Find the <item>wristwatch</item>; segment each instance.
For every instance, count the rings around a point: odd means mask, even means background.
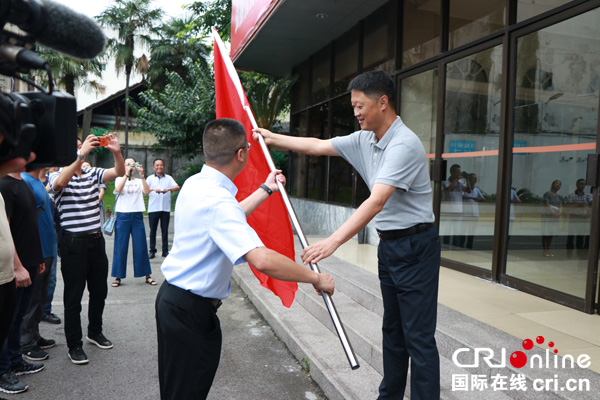
[[[82,155],[80,151],[81,150],[77,150],[77,154],[76,152],[78,158],[82,161],[86,160],[85,159],[85,156]]]
[[[273,194],[273,192],[267,185],[263,183],[259,187],[266,191],[268,193],[268,197],[269,196]]]

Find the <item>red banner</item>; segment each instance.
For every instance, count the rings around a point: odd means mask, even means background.
[[[217,118],[231,118],[240,122],[244,125],[248,142],[256,144],[249,150],[249,159],[245,168],[236,178],[234,182],[238,189],[237,200],[243,200],[256,190],[260,184],[264,183],[270,172],[270,168],[260,147],[252,138],[252,123],[244,107],[249,105],[245,95],[240,87],[240,94],[233,80],[239,81],[237,74],[231,67],[228,71],[225,59],[227,55],[222,53],[215,39],[214,55],[215,89],[216,113]],[[295,254],[292,230],[286,207],[280,194],[275,192],[248,217],[248,223],[257,233],[266,247],[295,260]],[[286,282],[271,278],[251,267],[253,271],[263,286],[269,289],[280,298],[284,306],[290,307],[294,300],[298,286],[296,282]]]
[[[274,9],[282,0],[232,0],[232,7],[231,30],[231,51],[232,59],[236,59],[239,54],[260,28]]]

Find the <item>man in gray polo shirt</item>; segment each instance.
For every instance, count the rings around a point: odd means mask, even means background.
[[[371,71],[359,75],[349,85],[354,113],[362,129],[347,136],[324,140],[308,137],[296,137],[274,134],[265,129],[255,129],[255,140],[260,133],[267,144],[311,155],[341,156],[358,171],[370,189],[370,196],[360,205],[349,219],[329,237],[304,249],[302,256],[304,263],[317,262],[329,256],[342,244],[354,236],[373,219],[380,237],[378,261],[380,283],[384,305],[383,328],[383,352],[384,376],[379,389],[379,399],[396,399],[404,397],[409,361],[411,360],[411,399],[434,400],[440,397],[439,355],[434,337],[436,326],[440,249],[439,234],[433,225],[432,196],[426,154],[421,141],[402,121],[396,114],[394,107],[395,88],[392,79],[382,71]]]

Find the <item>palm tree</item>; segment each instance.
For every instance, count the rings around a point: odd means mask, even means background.
[[[185,19],[173,19],[163,25],[158,30],[159,39],[152,40],[151,47],[151,56],[148,77],[154,89],[163,89],[168,82],[166,75],[167,70],[177,73],[184,81],[188,80],[188,66],[198,62],[206,65],[206,60],[210,53],[210,49],[201,40],[197,40],[192,32],[187,28],[195,21],[191,16]]]
[[[65,89],[66,92],[74,96],[75,87],[79,86],[96,91],[100,91],[100,85],[98,81],[88,79],[90,74],[97,77],[101,77],[102,73],[102,65],[97,58],[90,60],[80,60],[67,56],[49,48],[39,45],[37,51],[40,55],[48,61],[55,83],[59,86]],[[48,85],[46,74],[40,73],[43,87]]]
[[[125,70],[126,80],[125,97],[129,98],[129,90],[131,73],[138,62],[135,58],[134,53],[136,40],[146,43],[150,42],[149,33],[153,31],[155,27],[154,24],[162,17],[162,10],[158,9],[150,9],[151,0],[114,0],[114,4],[101,13],[96,18],[102,26],[114,29],[117,33],[117,38],[112,38],[108,40],[108,49],[111,55],[115,56],[115,66],[119,72]],[[129,107],[127,102],[125,102],[125,143],[124,148],[125,158],[128,154],[128,138],[129,128],[128,124],[129,114]]]
[[[299,77],[287,75],[283,78],[279,78],[265,74],[247,73],[240,73],[246,93],[247,98],[254,113],[258,126],[270,129],[272,128],[284,112],[289,110],[291,88]]]

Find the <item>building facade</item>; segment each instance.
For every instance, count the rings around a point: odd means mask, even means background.
[[[237,67],[281,75],[290,72],[300,76],[292,94],[291,134],[327,139],[357,130],[347,86],[351,79],[363,71],[384,70],[394,78],[397,85],[396,110],[408,127],[420,137],[430,160],[436,222],[443,242],[442,265],[498,282],[589,313],[597,312],[599,240],[598,163],[600,68],[600,1],[461,0],[341,1],[337,2],[256,0],[248,2],[234,0],[232,23],[232,56]],[[290,153],[288,180],[290,195],[316,204],[312,209],[356,207],[369,195],[368,188],[348,163],[337,157],[312,157]],[[469,181],[480,191],[479,201],[472,201],[461,194],[445,193],[443,187],[454,165],[460,166],[462,183]],[[235,25],[237,21],[253,21],[253,28]]]

